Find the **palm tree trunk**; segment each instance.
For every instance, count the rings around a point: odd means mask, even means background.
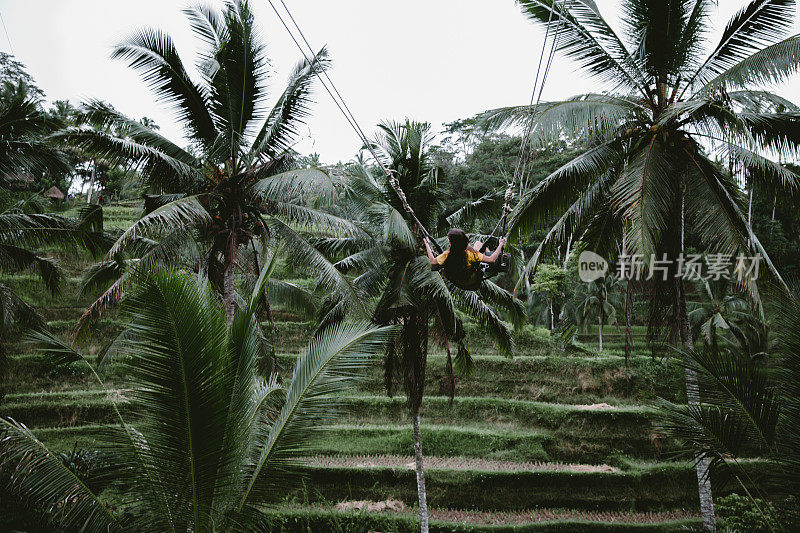
[[[93,188],[95,180],[96,174],[96,162],[93,161],[92,171],[91,174],[89,186],[87,193],[87,204],[91,203]]]
[[[632,286],[633,280],[631,279],[627,281],[626,293],[625,316],[625,364],[628,368],[630,355],[632,348],[632,330],[631,326],[632,314],[632,308],[633,304],[632,299]]]
[[[225,269],[223,276],[223,301],[225,308],[227,322],[230,326],[233,322],[236,308],[235,295],[235,288],[236,246],[234,241],[229,244],[228,256]]]
[[[716,520],[714,511],[713,496],[709,471],[709,459],[700,457],[699,451],[695,451],[696,469],[700,507],[703,526],[707,531],[716,531]],[[679,324],[679,333],[684,350],[693,350],[694,344],[688,314],[682,277],[675,276],[675,292]],[[696,371],[686,366],[685,373],[687,400],[690,405],[699,406],[701,402],[699,385]],[[681,228],[681,253],[685,250],[684,232],[685,226],[685,188],[682,187],[680,220]]]
[[[427,533],[429,529],[428,520],[427,498],[425,485],[421,439],[421,429],[420,410],[424,393],[425,377],[427,360],[428,326],[428,311],[414,309],[407,315],[402,333],[403,353],[403,371],[405,375],[404,385],[412,418],[416,473],[421,531]]]
[[[429,529],[428,518],[427,498],[423,465],[423,459],[421,439],[421,425],[419,408],[413,414],[413,428],[416,476],[418,493],[418,497],[420,524],[420,529],[421,533],[428,533]]]
[[[774,196],[773,205],[771,219],[773,222],[775,219],[775,215],[777,199],[777,195]]]
[[[699,497],[701,514],[703,526],[707,531],[716,531],[716,526],[711,481],[709,475],[709,458],[703,457],[696,450],[695,455]],[[682,280],[676,280],[680,318],[680,331],[681,341],[685,350],[693,349],[693,339],[689,322]],[[700,406],[700,392],[697,374],[695,370],[687,366],[685,372],[687,400],[690,406]]]
[[[598,352],[602,352],[603,346],[603,334],[602,330],[603,326],[603,321],[602,314],[601,312],[598,316],[598,326],[599,348]]]
[[[551,297],[549,306],[550,308],[550,327],[551,333],[554,329],[554,313],[553,304],[553,300]]]

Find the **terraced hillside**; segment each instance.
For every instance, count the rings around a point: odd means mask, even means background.
[[[651,531],[669,531],[698,526],[695,473],[691,462],[674,460],[675,445],[652,430],[653,410],[647,404],[657,396],[678,400],[683,392],[679,366],[652,360],[644,349],[642,332],[637,332],[637,353],[625,368],[620,336],[610,327],[600,356],[587,336],[584,349],[552,350],[544,334],[530,328],[520,332],[513,360],[490,352],[475,354],[476,370],[471,377],[459,380],[454,401],[439,393],[445,374],[445,354],[435,352],[429,359],[427,395],[423,410],[423,448],[427,463],[428,499],[435,531]],[[278,531],[413,531],[416,496],[411,426],[402,395],[390,399],[384,391],[381,363],[377,363],[344,401],[341,415],[307,460],[305,486],[269,508]],[[91,447],[103,424],[113,424],[112,401],[117,402],[124,414],[127,383],[118,363],[111,362],[98,371],[109,392],[103,389],[83,362],[53,369],[43,356],[19,341],[8,346],[12,350],[0,413],[27,424],[46,443],[59,451]],[[66,336],[92,295],[78,296],[79,276],[88,259],[63,259],[72,276],[62,295],[51,299],[41,287],[22,276],[5,279],[46,315],[52,328]],[[313,329],[313,324],[296,321],[285,312],[277,325],[280,373],[289,375],[295,355]],[[109,318],[102,322],[88,352],[95,353],[123,324]],[[136,208],[116,208],[114,219],[120,228],[136,214]],[[476,347],[489,345],[472,326]]]

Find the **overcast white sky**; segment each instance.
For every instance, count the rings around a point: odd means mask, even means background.
[[[335,65],[331,75],[364,129],[370,132],[379,120],[409,118],[430,121],[434,126],[496,107],[528,102],[543,33],[522,15],[514,0],[285,0],[315,49],[327,43]],[[0,50],[13,53],[24,63],[50,101],[67,98],[75,102],[91,97],[107,100],[131,117],[147,116],[156,120],[166,135],[184,144],[167,108],[155,103],[149,90],[123,62],[109,60],[111,46],[142,25],[158,27],[172,35],[187,65],[194,64],[195,41],[181,9],[197,2],[189,0],[0,0],[0,11],[9,35],[0,34]],[[326,162],[351,159],[361,144],[320,86],[313,116],[308,122],[308,136],[295,147],[303,153],[318,152]],[[300,55],[265,0],[251,1],[274,67],[273,94],[277,95]],[[554,64],[544,95],[545,101],[598,89],[567,60],[558,59]],[[728,18],[746,3],[742,0],[719,0],[720,7],[712,17],[714,45]],[[619,0],[596,0],[607,20],[617,28]],[[796,79],[778,89],[781,94],[797,99],[800,94],[800,80]],[[223,5],[222,0],[212,0],[212,5]],[[797,19],[792,33],[800,31]]]

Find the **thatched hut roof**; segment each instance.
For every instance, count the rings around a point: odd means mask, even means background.
[[[66,198],[66,196],[57,186],[53,186],[42,194],[48,198],[62,200]]]

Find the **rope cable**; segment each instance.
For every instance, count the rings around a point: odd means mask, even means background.
[[[520,155],[517,161],[514,174],[504,196],[505,201],[502,215],[489,238],[493,237],[498,228],[502,225],[502,233],[506,232],[506,222],[511,209],[510,205],[513,198],[513,190],[516,180],[521,178],[520,172],[525,173],[528,158],[526,153],[529,139],[534,127],[536,111],[541,100],[546,80],[550,70],[562,25],[565,20],[566,5],[569,0],[562,0],[560,9],[558,9],[554,0],[549,13],[545,36],[537,67],[530,104],[533,107],[530,120],[520,144]],[[267,1],[318,79],[347,121],[386,176],[408,215],[412,218],[427,241],[434,245],[437,250],[441,252],[441,248],[415,214],[394,172],[386,167],[376,152],[373,144],[367,137],[356,118],[327,72],[316,67],[314,62],[303,47],[272,0]],[[284,0],[279,1],[313,58],[314,51],[302,30]],[[559,25],[556,30],[544,72],[542,66],[550,33],[553,15],[558,10]]]
[[[377,163],[386,176],[404,208],[407,213],[417,225],[424,238],[428,240],[441,253],[441,248],[418,218],[409,203],[406,196],[393,172],[386,167],[375,151],[373,144],[368,139],[333,82],[325,71],[320,76],[320,70],[314,67],[313,63],[277,8],[272,0],[267,0],[294,42],[314,71],[314,73],[334,102]],[[313,50],[286,4],[281,0],[281,4],[297,29],[309,50],[313,55]]]
[[[543,91],[550,71],[563,24],[566,20],[566,13],[567,3],[572,0],[562,0],[560,9],[554,1],[549,13],[546,31],[531,97],[531,109],[530,119],[520,143],[520,153],[512,180],[507,187],[503,212],[501,219],[503,228],[502,232],[507,241],[509,236],[506,232],[507,218],[511,211],[511,202],[513,198],[513,190],[517,179],[522,185],[522,178],[527,169],[528,161],[534,159],[533,151],[529,149],[529,140],[536,123],[536,114],[543,95]],[[543,74],[541,84],[538,83],[539,73],[547,46],[547,42],[550,32],[553,16],[558,10],[558,23]]]
[[[9,49],[11,53],[11,55],[15,55],[15,54],[11,40],[8,31],[1,13],[0,14],[0,22],[2,22],[2,25],[9,45]]]
[[[561,30],[565,20],[566,4],[572,0],[563,0],[561,8],[559,11],[559,20],[556,29],[543,76],[541,85],[539,88],[539,95],[531,115],[531,119],[529,125],[529,130],[522,142],[523,146],[520,151],[520,157],[523,161],[519,178],[521,183],[522,178],[526,175],[528,163],[532,163],[535,159],[535,152],[531,149],[523,149],[523,147],[527,148],[530,136],[536,128],[538,122],[534,123],[534,119],[543,95],[545,84],[550,72],[555,53],[560,37]],[[553,10],[551,10],[549,15],[553,15]],[[546,42],[542,49],[546,48]]]

